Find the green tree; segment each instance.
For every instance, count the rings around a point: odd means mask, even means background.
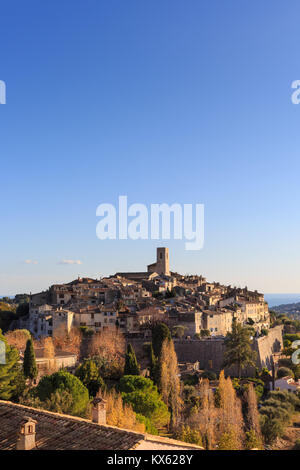
[[[168,424],[169,423],[170,415],[167,407],[157,389],[157,388],[150,379],[139,376],[132,376],[128,375],[121,378],[119,388],[124,402],[130,404],[135,412],[140,414],[149,419],[155,428],[159,428]]]
[[[152,332],[152,340],[153,350],[156,357],[159,358],[161,354],[162,345],[165,339],[171,339],[171,334],[169,329],[167,325],[163,323],[158,323],[153,327]]]
[[[157,383],[159,378],[158,375],[158,362],[156,357],[155,357],[152,344],[150,346],[150,377],[156,385]]]
[[[24,356],[23,366],[24,376],[32,382],[37,376],[38,372],[35,355],[33,343],[32,338],[31,338],[27,340]]]
[[[278,438],[276,437],[280,437],[284,434],[284,429],[283,425],[281,421],[275,418],[270,419],[268,416],[265,415],[261,417],[261,429],[265,443],[270,445],[271,444]]]
[[[135,352],[131,344],[128,344],[126,353],[125,358],[125,359],[124,375],[139,375],[140,373],[140,368],[137,361],[136,357]]]
[[[87,388],[90,396],[95,397],[98,392],[100,388],[104,388],[105,384],[99,373],[99,370],[94,360],[88,359],[76,369],[75,374]]]
[[[89,394],[88,390],[79,379],[79,378],[63,370],[62,370],[51,375],[43,377],[36,388],[36,395],[41,401],[49,404],[50,402],[52,407],[55,401],[59,401],[60,408],[63,408],[66,413],[77,416],[86,416],[86,412],[89,402]],[[58,390],[59,397],[66,395],[67,397],[67,406],[63,405],[60,400],[59,400],[51,395],[55,395]],[[72,400],[69,399],[71,394]],[[68,394],[63,393],[68,391]]]
[[[232,331],[227,333],[226,337],[224,342],[226,350],[225,350],[223,367],[230,367],[235,365],[238,369],[238,376],[240,379],[242,370],[247,366],[255,366],[256,353],[252,350],[251,346],[251,342],[249,330],[234,320],[232,324]]]
[[[8,344],[0,328],[0,341],[4,342],[5,352],[5,364],[0,364],[0,399],[5,400],[9,400],[13,397],[18,393],[19,382],[20,376],[20,367],[18,363],[19,359],[20,359],[18,351],[14,348],[8,345]]]

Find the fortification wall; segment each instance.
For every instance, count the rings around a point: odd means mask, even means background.
[[[282,336],[283,329],[283,325],[279,325],[271,329],[270,329],[267,336],[261,337],[255,340],[254,344],[254,348],[257,352],[258,357],[257,362],[258,367],[267,367],[270,371],[272,368],[272,354],[280,351],[283,347],[283,334]]]
[[[176,353],[178,358],[178,362],[194,362],[199,361],[200,367],[201,369],[214,370],[220,370],[222,366],[225,348],[223,339],[203,339],[201,340],[175,340],[174,343]]]
[[[178,358],[178,362],[182,363],[187,362],[194,362],[199,361],[200,369],[210,370],[218,372],[222,369],[225,349],[224,339],[209,338],[211,339],[192,340],[180,340],[174,339],[175,350]],[[254,340],[253,344],[253,348],[257,353],[257,367],[267,367],[270,371],[272,368],[272,354],[281,350],[283,346],[282,332],[283,326],[277,326],[269,330],[268,336],[261,337]],[[142,345],[147,340],[139,339],[130,340],[138,356],[142,357]],[[248,376],[255,372],[253,368],[245,371]],[[229,373],[234,373],[233,369],[226,371]],[[145,361],[145,354],[143,358]]]

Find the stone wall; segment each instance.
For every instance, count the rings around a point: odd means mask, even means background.
[[[272,368],[272,354],[280,351],[283,347],[283,335],[282,337],[283,325],[279,325],[275,327],[270,329],[267,336],[261,337],[255,340],[254,344],[254,348],[257,352],[258,355],[257,362],[258,367],[267,367],[270,371]]]
[[[178,362],[182,363],[187,362],[194,362],[199,361],[200,369],[211,370],[217,372],[221,371],[225,350],[224,339],[210,338],[198,340],[194,339],[188,340],[174,340],[175,350],[178,358]],[[283,326],[277,326],[269,330],[268,336],[261,337],[254,340],[253,348],[257,353],[257,367],[267,367],[270,371],[272,368],[272,354],[281,350],[283,346],[282,332]],[[147,340],[139,339],[130,340],[136,352],[138,359],[142,352],[142,345]],[[254,371],[249,370],[245,371],[245,375],[252,375]],[[234,373],[233,370],[227,370],[228,373]],[[143,363],[145,360],[145,355],[143,355]]]

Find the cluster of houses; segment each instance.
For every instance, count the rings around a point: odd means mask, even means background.
[[[193,338],[205,334],[214,337],[225,336],[231,329],[233,318],[243,324],[250,324],[258,334],[264,329],[268,329],[270,325],[268,305],[264,300],[263,294],[243,288],[236,288],[215,282],[209,282],[202,276],[185,276],[169,271],[169,253],[167,248],[157,248],[157,263],[150,264],[145,272],[119,272],[112,276],[99,279],[79,278],[69,283],[53,285],[46,291],[31,295],[28,317],[20,319],[19,328],[26,328],[37,338],[48,336],[55,336],[62,327],[68,331],[73,327],[86,327],[96,332],[117,326],[125,335],[145,337],[149,336],[154,322],[163,321],[172,328],[180,326],[184,338]]]

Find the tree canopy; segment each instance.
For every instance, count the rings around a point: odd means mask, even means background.
[[[125,359],[124,375],[139,375],[140,373],[140,368],[137,361],[136,357],[135,352],[131,344],[128,344],[126,353],[125,358]]]
[[[256,353],[253,350],[251,346],[250,332],[249,332],[248,328],[244,327],[239,323],[234,320],[232,324],[232,331],[227,333],[224,343],[226,349],[224,354],[224,358],[223,367],[237,366],[238,372],[238,377],[241,377],[242,370],[247,366],[255,366]]]
[[[105,384],[99,373],[99,370],[96,364],[92,359],[87,360],[77,368],[75,374],[81,381],[85,385],[89,392],[89,395],[95,397],[98,392],[100,388],[104,388]]]
[[[15,394],[18,387],[18,381],[20,374],[20,367],[18,363],[19,359],[20,359],[18,351],[13,347],[10,346],[0,330],[0,339],[5,345],[5,364],[0,364],[0,399],[5,400],[10,400]]]
[[[162,346],[165,339],[171,339],[171,334],[169,329],[167,325],[163,323],[158,323],[153,327],[152,332],[152,341],[153,349],[154,353],[157,358],[160,357]]]
[[[87,407],[89,402],[89,394],[88,390],[78,378],[64,370],[60,370],[60,371],[48,376],[43,377],[36,388],[37,397],[44,402],[52,399],[51,396],[57,392],[60,394],[64,394],[64,392],[68,392],[68,397],[69,403],[66,411],[65,412],[72,415],[85,416]]]
[[[124,402],[130,404],[135,412],[140,414],[149,419],[157,429],[158,428],[167,424],[168,424],[170,417],[167,406],[163,401],[156,387],[153,383],[151,379],[145,378],[141,376],[132,376],[128,375],[121,378],[119,388]]]

